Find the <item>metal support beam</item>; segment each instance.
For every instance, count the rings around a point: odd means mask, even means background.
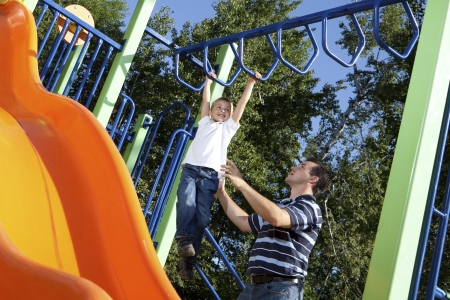
[[[450,76],[450,1],[428,0],[424,21],[416,55],[399,135],[379,224],[363,298],[365,300],[392,299],[390,300],[407,299],[410,286],[425,207],[436,151]]]
[[[102,125],[106,127],[120,93],[127,74],[132,62],[137,49],[140,43],[148,21],[151,15],[156,0],[139,0],[133,14],[124,36],[125,43],[121,52],[117,54],[112,65],[111,69],[108,74],[106,81],[93,112]]]

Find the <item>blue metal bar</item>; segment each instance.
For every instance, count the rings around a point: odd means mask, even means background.
[[[359,57],[363,50],[365,46],[365,37],[359,24],[354,14],[351,14],[351,18],[354,26],[358,34],[359,40],[360,41],[357,50],[348,64],[342,60],[334,54],[328,49],[327,40],[327,20],[329,11],[325,11],[323,15],[322,26],[322,46],[325,53],[340,64],[345,67],[349,67],[353,66]]]
[[[437,287],[442,257],[444,249],[447,230],[449,221],[448,216],[450,212],[450,170],[449,170],[447,179],[442,207],[443,216],[439,218],[439,222],[438,229],[436,237],[436,242],[433,255],[430,272],[430,276],[427,287],[426,298],[428,300],[434,300],[435,298],[436,287]]]
[[[52,69],[52,71],[50,77],[45,85],[45,86],[49,91],[53,92],[54,91],[50,89],[50,85],[53,80],[54,77],[58,70],[58,67],[62,58],[67,47],[67,43],[63,43],[62,48],[59,52],[58,58],[56,60]]]
[[[54,2],[49,0],[42,0],[39,2],[42,2],[57,11],[60,12],[70,20],[86,29],[94,35],[100,37],[107,43],[113,47],[115,49],[122,52],[123,46],[105,35],[97,29],[96,29],[75,15],[65,9]],[[65,32],[64,30],[61,32]]]
[[[185,152],[189,140],[186,135],[182,135],[183,140],[178,143],[182,146],[177,145],[176,152],[173,156],[177,155],[174,166],[173,171],[170,175],[166,177],[167,182],[169,183],[164,195],[163,211],[161,212],[157,222],[154,229],[155,236],[162,218],[164,209],[167,205],[168,199],[178,172],[178,169],[181,164],[183,156]],[[190,125],[187,125],[189,129],[188,132],[192,135],[196,135],[193,133],[193,129],[194,121],[189,121]]]
[[[215,77],[210,76],[210,72],[214,72],[214,70],[210,64],[210,63],[208,59],[208,55],[209,47],[207,43],[203,52],[203,70],[206,75],[214,81],[217,82],[223,86],[229,87],[235,80],[242,70],[242,69],[239,65],[237,69],[231,77],[227,82],[224,82],[218,78],[213,78]],[[230,44],[230,48],[231,46],[236,57],[236,52],[234,48],[235,48],[233,44]]]
[[[408,300],[413,300],[417,299],[421,276],[422,276],[423,264],[424,262],[429,234],[435,202],[443,162],[447,138],[450,125],[450,85],[449,85],[446,102],[444,110],[443,117],[436,153],[430,184],[424,216],[419,242],[410,289]]]
[[[186,82],[181,79],[179,75],[179,67],[180,59],[179,61],[180,54],[180,50],[177,50],[175,54],[175,59],[174,57],[175,62],[174,63],[175,67],[174,69],[175,79],[181,84],[187,87],[196,92],[198,92],[202,90],[204,86],[205,82],[205,80],[202,82],[200,86],[196,88],[192,86]]]
[[[37,57],[38,58],[39,58],[46,43],[49,37],[56,22],[59,16],[59,12],[55,13],[49,26],[44,37],[39,46]]]
[[[208,229],[206,227],[205,232],[205,234],[207,239],[213,246],[216,250],[223,261],[242,290],[244,290],[245,286],[245,285],[241,280],[239,276],[231,264],[226,256],[221,249],[219,244],[217,243],[212,235]]]
[[[305,25],[306,30],[311,41],[313,46],[314,52],[303,69],[301,70],[300,70],[292,64],[285,59],[284,58],[281,51],[282,47],[282,28],[280,27],[277,33],[277,44],[278,52],[277,50],[278,57],[282,63],[295,72],[300,74],[304,74],[309,71],[310,68],[312,64],[319,54],[319,50],[318,45],[312,32],[309,26],[310,25]]]
[[[66,20],[63,27],[61,31],[58,35],[54,43],[53,44],[48,57],[40,73],[40,78],[42,82],[43,82],[46,76],[47,72],[56,53],[57,49],[58,49],[63,37],[65,34],[70,23],[70,19],[66,19]]]
[[[110,136],[112,140],[114,140],[120,120],[121,120],[125,105],[127,104],[127,100],[123,98],[120,104],[119,110],[118,110],[112,126],[111,127],[110,132]]]
[[[437,209],[435,207],[433,210],[433,213],[439,217],[441,219],[445,218],[448,216],[444,213],[443,213]]]
[[[69,90],[75,78],[75,76],[77,72],[87,50],[90,44],[90,41],[93,36],[93,34],[92,33],[88,33],[86,40],[84,44],[81,52],[77,59],[76,63],[72,71],[68,81],[64,90],[63,95],[67,96],[69,92]]]
[[[255,73],[249,69],[245,66],[243,61],[244,55],[244,39],[247,35],[243,33],[241,39],[240,37],[238,45],[239,56],[235,58],[237,58],[239,66],[248,74],[255,77]],[[277,65],[279,60],[275,54],[274,56],[274,60],[268,71],[263,75],[262,76],[259,80],[264,82],[265,81],[269,78],[272,73]],[[276,53],[276,50],[274,45],[273,42],[268,34],[266,36],[273,52]]]
[[[107,62],[109,59],[111,55],[113,48],[111,45],[108,48],[107,52],[100,69],[97,75],[97,77],[96,79],[89,95],[89,97],[85,105],[86,108],[89,108],[90,105],[99,83],[102,75],[106,67]],[[90,70],[85,70],[88,72],[90,72]]]
[[[89,71],[91,70],[99,52],[101,47],[103,43],[103,41],[104,40],[100,39],[97,44],[94,53],[91,58],[88,66],[86,70],[82,80],[79,88],[74,98],[75,101],[79,101],[79,98],[84,87],[88,78],[89,77],[91,72]]]
[[[159,166],[157,174],[151,191],[148,197],[146,207],[144,211],[144,215],[147,216],[150,205],[153,199],[153,197],[156,191],[157,185],[160,180],[166,161],[170,152],[170,150],[176,135],[181,132],[188,134],[188,132],[183,129],[177,129],[172,133],[168,144],[166,147],[164,155],[162,160]],[[158,206],[158,203],[155,204]]]
[[[204,85],[196,88],[179,78],[179,71],[178,67],[179,61],[179,56],[185,56],[196,52],[200,52],[204,50],[206,45],[211,48],[238,41],[242,50],[243,38],[249,39],[278,32],[278,29],[287,30],[319,22],[326,22],[326,20],[342,17],[375,8],[373,0],[367,0],[353,3],[328,10],[272,24],[223,37],[218,38],[177,49],[175,59],[175,77],[177,81],[194,91],[200,91]],[[378,0],[376,7],[382,7],[402,2],[402,0]],[[239,58],[238,63],[248,75],[253,73],[243,66],[242,57],[242,52],[235,56]],[[348,65],[329,52],[326,46],[324,48],[325,52],[338,62],[344,65]],[[410,43],[407,49],[411,49],[418,40],[414,38]],[[361,34],[359,31],[360,41],[360,46],[358,51],[362,51],[362,41]],[[273,63],[267,75],[270,75],[275,63]],[[351,61],[355,62],[360,53],[359,52]],[[279,48],[278,51],[274,51],[274,55],[278,56]],[[352,19],[357,19],[353,15]]]
[[[68,47],[64,47],[64,48],[68,48],[61,52],[65,52],[61,63],[58,62],[55,67],[56,70],[56,66],[60,66],[57,69],[58,71],[52,85],[50,89],[51,92],[53,92],[60,77],[63,70],[63,68],[66,63],[70,53],[72,50],[76,42],[81,31],[81,26],[77,25],[76,30]]]
[[[303,16],[291,19],[257,28],[248,30],[241,33],[237,33],[203,42],[179,48],[181,54],[186,54],[203,51],[205,43],[209,43],[209,47],[215,47],[232,43],[239,40],[240,36],[244,35],[248,39],[249,39],[277,32],[280,25],[285,30],[291,29],[315,23],[322,22],[324,11]],[[374,0],[368,0],[364,1],[361,1],[330,9],[328,15],[328,20],[346,16],[352,14],[373,9],[374,4]],[[379,7],[383,7],[401,2],[404,0],[385,0],[379,2]]]
[[[137,162],[131,174],[136,186],[141,174],[147,157],[152,147],[153,142],[162,119],[168,112],[176,107],[180,106],[184,110],[186,111],[186,115],[183,124],[187,124],[187,121],[190,117],[190,110],[186,105],[181,102],[176,102],[170,106],[158,115],[157,121],[151,124],[144,140],[149,141],[146,147],[142,147],[137,159]],[[137,171],[137,176],[136,174]]]
[[[130,107],[130,110],[127,117],[122,129],[122,135],[119,141],[117,146],[120,151],[126,138],[131,125],[135,110],[135,105],[131,98],[126,95],[122,93],[120,94],[123,98],[123,101],[128,103]]]
[[[408,57],[417,41],[419,36],[419,28],[407,1],[401,1],[407,16],[409,20],[413,30],[413,35],[411,40],[405,50],[403,54],[399,53],[383,41],[380,35],[380,25],[379,27],[380,19],[380,12],[379,12],[381,4],[381,0],[374,0],[374,36],[377,43],[389,53],[395,57],[400,59],[404,59]]]
[[[169,179],[173,177],[172,174],[179,168],[175,164],[177,161],[177,157],[181,154],[179,151],[175,151],[178,153],[174,153],[166,175],[166,180],[163,181],[159,194],[152,212],[152,217],[149,223],[148,228],[152,237],[154,237],[156,233],[156,229],[162,216],[165,206],[167,191],[169,184]],[[146,208],[144,212],[144,216],[148,212],[148,208],[152,201],[158,183],[162,174],[166,161],[171,149],[176,136],[181,133],[180,141],[187,141],[186,137],[191,137],[192,135],[184,129],[178,129],[171,134],[170,140],[166,148],[164,157],[158,169],[158,173],[154,182],[152,190],[148,198]]]
[[[36,21],[36,27],[38,28],[48,8],[48,6],[49,5],[46,4],[42,5],[42,9],[37,20]]]
[[[110,132],[110,136],[113,141],[117,135],[120,137],[117,143],[117,147],[119,151],[120,151],[124,142],[127,137],[128,131],[130,127],[133,116],[134,115],[135,107],[134,103],[131,98],[124,94],[125,93],[120,93],[122,100],[118,111],[115,118],[112,126],[107,126]],[[121,120],[123,120],[123,113],[127,105],[131,107],[130,108],[127,116],[125,122],[120,125],[121,129],[118,128]]]
[[[199,264],[195,264],[195,267],[200,276],[210,290],[213,295],[215,299],[220,300],[220,298],[219,296],[207,278],[201,269],[198,265]]]
[[[446,300],[450,299],[450,298],[447,292],[444,291],[438,287],[436,287],[436,289],[435,294],[436,298],[444,300]]]
[[[167,47],[176,50],[180,48],[181,47],[177,45],[163,36],[159,34],[159,33],[148,27],[147,26],[145,32],[154,38],[162,44]],[[203,62],[191,55],[185,55],[184,58],[190,61],[194,64],[201,68],[203,68]]]

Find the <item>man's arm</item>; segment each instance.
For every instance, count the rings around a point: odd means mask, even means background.
[[[219,188],[216,194],[225,212],[229,218],[241,231],[248,232],[252,232],[248,220],[248,214],[239,207],[229,196],[225,190],[224,185],[225,187],[225,180],[222,180],[219,184]]]
[[[257,72],[255,72],[255,76],[248,75],[248,80],[245,88],[243,93],[236,106],[232,115],[232,118],[237,125],[238,125],[243,113],[246,106],[250,98],[253,88],[254,84],[256,83],[257,79],[261,78],[261,74]]]
[[[201,118],[202,118],[209,115],[210,105],[210,99],[211,95],[210,91],[210,87],[213,81],[207,76],[204,77],[206,77],[202,95],[202,101]],[[215,74],[211,72],[210,75],[215,78],[216,78],[216,74]]]
[[[234,162],[227,160],[228,165],[222,165],[220,169],[226,173],[221,176],[228,178],[233,185],[241,192],[248,202],[258,215],[275,227],[292,228],[292,222],[289,213],[284,209],[280,208],[274,203],[257,192],[243,180],[242,176],[239,171]]]

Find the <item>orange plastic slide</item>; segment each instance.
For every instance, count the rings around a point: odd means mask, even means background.
[[[38,73],[36,55],[37,39],[34,19],[29,11],[21,2],[10,0],[0,0],[0,299],[179,299],[157,258],[127,169],[120,155],[104,129],[90,112],[73,100],[47,92],[41,84]]]

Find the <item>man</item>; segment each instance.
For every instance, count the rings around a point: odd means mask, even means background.
[[[303,299],[303,284],[307,271],[309,255],[317,239],[322,222],[321,210],[315,201],[314,195],[320,194],[329,188],[331,184],[331,176],[327,169],[317,160],[313,158],[308,158],[297,166],[293,167],[285,180],[291,188],[289,199],[282,200],[280,207],[257,192],[245,182],[234,162],[227,160],[228,165],[222,165],[223,176],[229,180],[243,195],[255,212],[250,216],[239,207],[227,194],[224,187],[224,183],[220,184],[217,196],[227,215],[238,228],[245,232],[253,232],[257,237],[250,254],[249,265],[246,275],[250,276],[250,281],[239,296],[237,300],[250,299],[260,300],[269,299]]]

